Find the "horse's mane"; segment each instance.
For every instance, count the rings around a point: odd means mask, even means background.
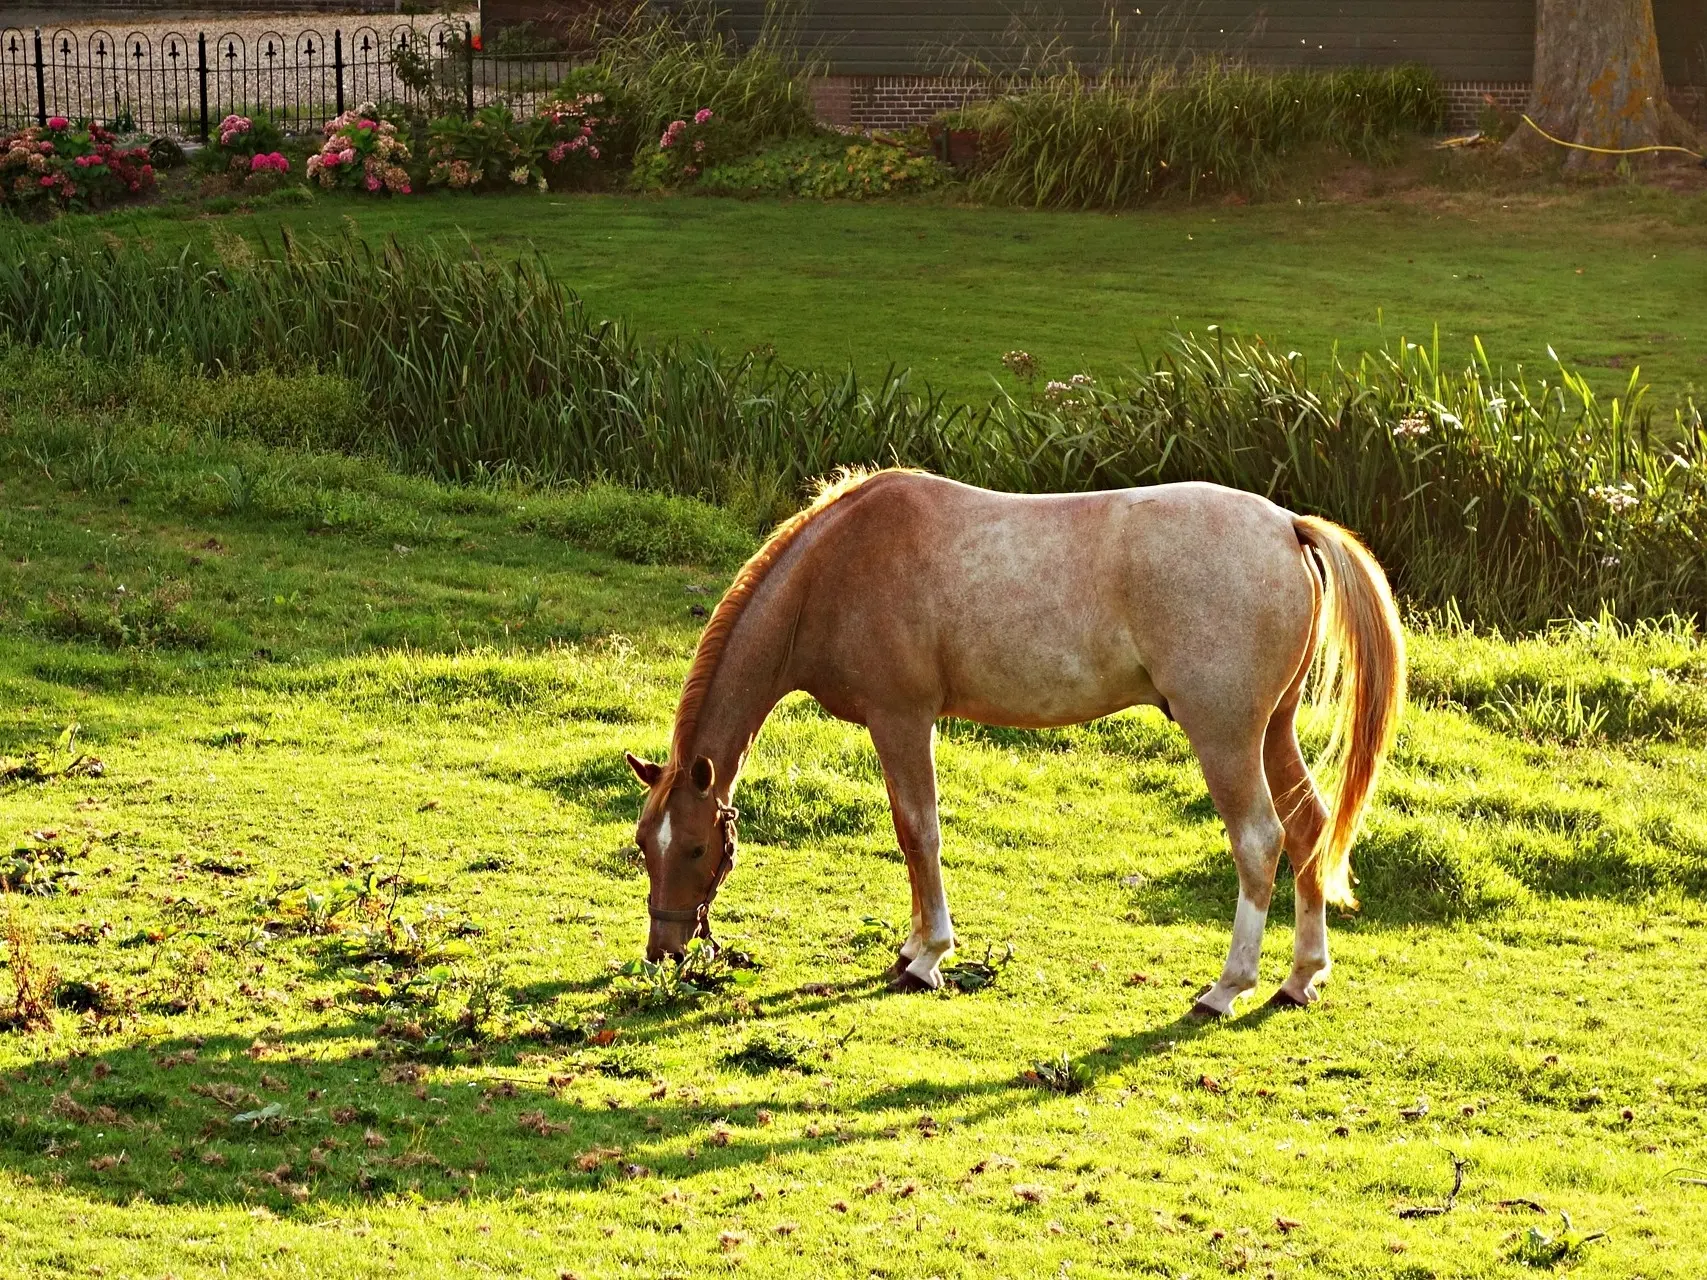
[[[811,504],[779,525],[739,571],[703,630],[679,701],[665,779],[657,794],[667,794],[675,776],[687,767],[701,711],[732,632],[742,613],[772,568],[813,520],[834,504],[880,477],[901,473],[900,469],[842,468],[821,485]]]

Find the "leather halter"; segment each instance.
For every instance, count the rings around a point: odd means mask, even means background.
[[[734,806],[719,802],[717,806],[717,820],[716,829],[720,837],[721,849],[720,859],[704,899],[693,908],[660,908],[648,900],[648,912],[651,920],[668,923],[692,923],[696,926],[692,937],[713,941],[709,924],[709,908],[722,884],[732,870],[736,859],[738,842],[737,821],[740,813]]]

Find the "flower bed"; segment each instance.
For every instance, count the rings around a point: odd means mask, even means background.
[[[154,185],[154,172],[146,146],[122,147],[117,136],[98,121],[86,120],[75,125],[66,117],[52,117],[45,126],[33,126],[0,138],[0,206],[17,211],[91,209],[142,195]]]

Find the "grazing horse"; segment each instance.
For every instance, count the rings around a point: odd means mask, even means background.
[[[994,493],[914,470],[847,473],[774,533],[740,571],[705,627],[680,699],[667,764],[626,758],[648,790],[636,834],[649,876],[649,958],[679,953],[693,936],[709,937],[708,908],[735,859],[735,782],[761,725],[784,694],[804,689],[835,717],[867,726],[879,757],[912,890],[911,929],[892,972],[900,989],[936,989],[955,939],[942,877],[934,756],[935,722],[946,715],[994,725],[1037,728],[1078,724],[1140,703],[1159,707],[1187,734],[1229,835],[1240,886],[1229,957],[1221,977],[1193,1007],[1198,1016],[1222,1016],[1256,983],[1262,935],[1282,848],[1296,874],[1294,966],[1272,1002],[1305,1006],[1329,971],[1325,904],[1354,905],[1348,856],[1403,703],[1403,635],[1383,570],[1351,533],[1327,521],[1296,515],[1259,496],[1199,482],[1071,495]],[[1330,810],[1304,762],[1294,717],[1318,649],[1339,708],[1328,754],[1339,785]]]

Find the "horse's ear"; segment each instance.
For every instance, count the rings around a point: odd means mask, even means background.
[[[640,781],[649,788],[655,786],[664,771],[661,765],[641,759],[629,752],[625,752],[625,760]]]
[[[694,761],[690,771],[690,780],[701,797],[708,795],[715,782],[715,767],[711,759],[701,755]]]

